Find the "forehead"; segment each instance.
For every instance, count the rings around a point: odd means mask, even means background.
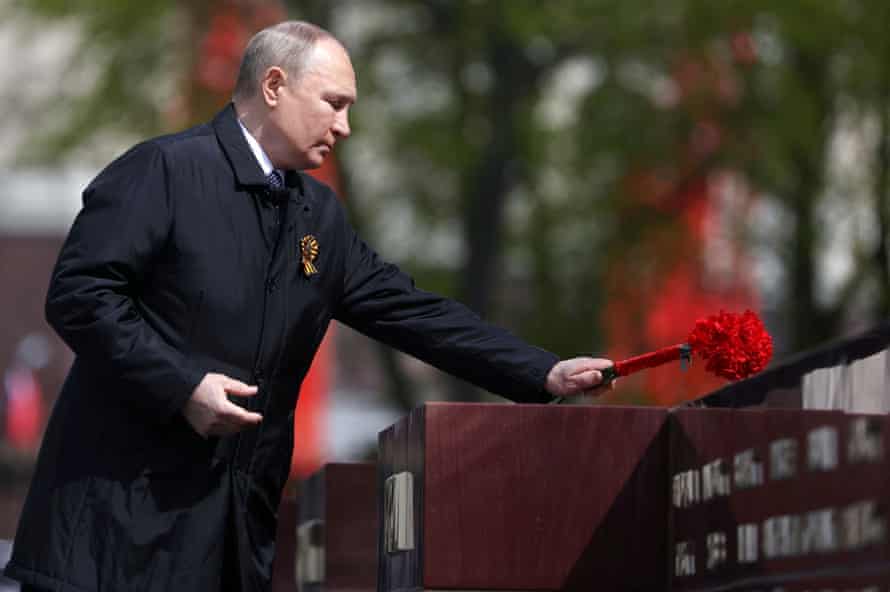
[[[306,64],[306,70],[304,74],[305,82],[325,85],[327,91],[347,95],[354,98],[356,91],[356,80],[351,61],[346,51],[338,42],[328,39],[322,39],[315,46]]]

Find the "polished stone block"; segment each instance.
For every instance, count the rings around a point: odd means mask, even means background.
[[[887,463],[890,441],[890,420],[885,416],[848,414],[836,411],[758,409],[752,410],[686,409],[672,413],[670,432],[670,464],[671,494],[668,550],[671,556],[671,591],[757,590],[864,590],[875,584],[882,591],[890,580],[890,548],[887,529],[887,504],[890,499],[890,471]]]
[[[663,590],[667,574],[665,524],[667,516],[667,410],[651,408],[538,405],[427,403],[379,434],[379,500],[383,524],[378,545],[380,555],[378,591],[433,589],[516,590]]]
[[[378,525],[377,514],[376,486],[377,472],[373,463],[329,463],[302,484],[297,525],[298,555],[296,570],[300,589],[304,592],[339,591],[370,591],[376,589],[377,559],[376,545]]]

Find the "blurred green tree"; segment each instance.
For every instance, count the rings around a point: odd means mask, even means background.
[[[20,115],[28,118],[33,135],[18,160],[29,162],[51,161],[72,154],[111,134],[142,138],[185,127],[211,117],[226,100],[229,78],[235,74],[241,50],[254,31],[286,17],[283,4],[278,0],[224,0],[213,2],[198,0],[155,0],[133,3],[104,0],[79,0],[71,3],[54,0],[20,0],[3,8],[3,14],[17,24],[19,38],[25,39],[50,34],[46,24],[65,25],[78,39],[60,78],[47,83],[53,90],[40,100],[18,105]]]

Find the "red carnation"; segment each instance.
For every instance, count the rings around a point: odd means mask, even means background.
[[[624,376],[674,360],[690,358],[693,353],[706,361],[706,370],[729,380],[743,379],[763,370],[772,357],[772,340],[759,317],[753,311],[747,310],[741,314],[722,312],[698,320],[686,343],[672,346],[617,362],[604,372],[604,380],[610,380],[617,376]]]
[[[758,316],[750,310],[746,310],[742,315],[722,311],[718,314],[698,320],[687,341],[694,353],[707,361],[706,370],[733,381],[745,378],[763,370],[772,356],[772,340]]]

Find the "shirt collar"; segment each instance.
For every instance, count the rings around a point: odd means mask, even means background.
[[[230,103],[215,116],[211,123],[221,147],[231,166],[238,184],[243,186],[262,187],[267,187],[267,177],[260,163],[261,158],[254,154],[248,141],[249,134],[245,134],[239,123],[234,104]],[[292,192],[292,199],[302,199],[306,188],[302,173],[295,170],[284,170],[285,184]]]
[[[274,166],[268,156],[259,143],[238,118],[238,123],[243,134],[253,154],[264,173],[267,177],[274,169]]]

